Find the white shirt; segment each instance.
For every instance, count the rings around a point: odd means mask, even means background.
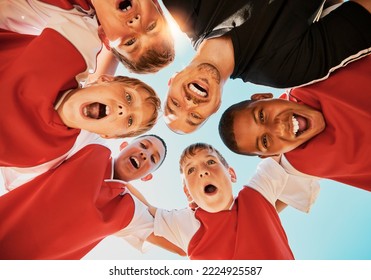
[[[70,10],[65,10],[58,7],[35,0],[0,0],[0,28],[23,34],[36,35],[40,35],[45,28],[50,28],[56,30],[74,45],[84,58],[87,65],[86,70],[75,78],[80,84],[84,83],[89,73],[94,73],[96,66],[96,58],[102,47],[97,31],[98,25],[94,10],[84,11],[80,7]]]
[[[268,158],[261,161],[258,166],[256,172],[245,187],[250,187],[258,191],[275,207],[276,200],[280,200],[290,205],[294,200],[293,207],[301,209],[309,209],[313,202],[312,197],[307,190],[312,188],[312,186],[318,186],[317,180],[313,178],[305,178],[294,175],[289,175],[274,159]],[[189,242],[198,230],[200,226],[200,222],[195,218],[195,211],[189,208],[177,210],[171,210],[157,209],[154,224],[154,234],[165,238],[182,249],[187,253]]]

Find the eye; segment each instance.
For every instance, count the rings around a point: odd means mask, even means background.
[[[157,24],[158,23],[154,22],[152,23],[148,26],[147,31],[151,31],[154,30]]]
[[[125,98],[128,104],[131,104],[132,100],[132,96],[128,93],[126,91],[125,96]]]
[[[266,135],[263,135],[262,140],[262,144],[265,149],[269,148],[268,147],[268,139]]]
[[[129,46],[133,45],[136,41],[136,38],[132,38],[130,39],[124,43],[125,46]]]
[[[151,159],[151,160],[155,165],[157,163],[156,159],[152,154]]]
[[[259,119],[263,124],[264,120],[264,115],[262,109],[261,111],[260,109],[259,113],[258,117],[259,115]]]
[[[188,176],[189,175],[194,172],[195,168],[194,167],[190,167],[187,172]]]
[[[191,115],[193,118],[201,120],[202,118],[199,114],[195,113],[191,113]]]
[[[129,116],[128,121],[128,127],[131,127],[133,123],[133,120],[131,116]]]
[[[208,166],[209,165],[212,165],[216,163],[214,160],[211,159],[207,161]]]
[[[171,102],[172,102],[174,106],[179,107],[180,107],[179,102],[176,100],[171,98]]]
[[[143,143],[141,141],[140,146],[142,149],[147,149],[147,146]]]

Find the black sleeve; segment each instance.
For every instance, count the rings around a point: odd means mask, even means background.
[[[271,49],[270,54],[259,57],[253,62],[254,66],[246,74],[243,81],[280,88],[286,88],[298,86],[313,82],[327,77],[329,73],[346,64],[371,52],[371,15],[368,11],[358,4],[354,2],[346,2],[326,16],[322,18],[317,22],[310,25],[308,29],[304,34],[276,49]],[[267,49],[263,52],[267,53]]]

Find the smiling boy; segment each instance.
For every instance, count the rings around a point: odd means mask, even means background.
[[[371,34],[369,28],[371,24],[371,6],[369,0],[355,0],[347,1],[327,15],[318,20],[321,13],[317,13],[324,1],[277,0],[273,1],[249,1],[205,0],[163,0],[165,6],[177,22],[182,30],[190,39],[196,51],[190,63],[170,79],[168,92],[164,107],[164,119],[171,130],[181,134],[190,133],[201,127],[220,107],[224,85],[230,78],[278,88],[295,87],[327,78],[330,73],[352,61],[369,53],[371,46]]]
[[[63,31],[68,30],[69,23],[74,22],[74,26],[71,30],[74,35],[66,36],[70,41],[74,36],[80,44],[88,47],[80,48],[80,52],[85,56],[90,54],[93,48],[100,49],[103,43],[108,50],[132,72],[141,73],[152,73],[158,71],[173,61],[174,55],[173,39],[167,22],[159,5],[156,0],[93,0],[66,1],[56,0],[39,0],[19,1],[0,1],[0,28],[24,34],[39,35],[44,28],[54,28],[56,23],[63,26]],[[95,71],[95,63],[96,55],[88,57],[91,62],[90,70]],[[80,40],[82,36],[85,40]]]
[[[166,146],[162,138],[155,135],[145,135],[137,138],[130,143],[125,142],[121,145],[122,150],[118,157],[113,159],[108,148],[102,145],[93,144],[84,147],[69,158],[56,168],[48,171],[21,186],[0,197],[0,202],[2,226],[0,230],[0,259],[80,259],[104,238],[112,234],[124,239],[140,250],[145,240],[160,246],[167,244],[163,240],[153,236],[153,218],[149,213],[146,206],[135,197],[135,190],[126,182],[138,179],[150,180],[154,171],[161,166],[166,156]]]
[[[222,139],[228,148],[237,153],[248,155],[258,155],[264,157],[283,154],[282,163],[288,172],[305,176],[314,176],[334,180],[366,190],[371,191],[371,150],[369,144],[371,137],[371,132],[369,128],[371,121],[370,107],[371,103],[370,96],[371,57],[369,56],[351,64],[335,73],[328,79],[319,83],[293,89],[279,99],[272,99],[272,94],[261,94],[253,95],[251,100],[243,101],[233,105],[224,112],[219,124],[219,132]]]
[[[153,89],[139,80],[125,77],[102,76],[98,81],[84,88],[80,88],[75,77],[86,70],[86,64],[83,58],[74,45],[67,40],[59,33],[52,29],[47,28],[38,36],[24,35],[1,29],[0,36],[1,45],[0,60],[2,66],[0,70],[2,94],[0,126],[1,131],[0,166],[27,167],[39,165],[55,159],[66,157],[76,143],[82,129],[109,138],[135,136],[149,130],[156,123],[160,101]],[[81,146],[87,145],[88,139]]]

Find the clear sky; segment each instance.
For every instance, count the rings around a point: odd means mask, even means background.
[[[293,252],[296,258],[306,260],[371,259],[371,193],[338,183],[327,180],[322,180],[320,194],[310,213],[303,213],[291,208],[285,209],[280,215]],[[172,132],[166,127],[162,118],[159,119],[158,124],[149,132],[159,135],[166,141],[168,149],[168,155],[162,166],[155,172],[152,180],[145,183],[138,181],[131,182],[146,196],[150,203],[161,208],[171,209],[187,207],[187,202],[182,190],[178,164],[180,154],[185,147],[195,142],[206,142],[211,144],[219,150],[224,155],[231,166],[237,171],[237,181],[234,185],[235,195],[254,172],[259,159],[254,157],[249,157],[237,155],[225,148],[218,135],[217,128],[221,113],[232,104],[248,98],[254,92],[272,92],[276,97],[284,91],[245,83],[240,80],[229,80],[224,89],[222,105],[217,114],[213,115],[201,129],[191,135],[179,135]],[[163,101],[167,92],[167,83],[172,74],[186,66],[193,56],[194,52],[188,39],[174,26],[174,34],[176,41],[176,59],[172,64],[156,74],[142,75],[134,75],[127,72],[121,65],[118,69],[116,75],[127,75],[136,77],[150,84],[157,92]],[[177,256],[158,248],[150,246],[147,252],[143,254],[133,249],[118,237],[109,237],[104,240],[84,258],[89,259],[182,259]],[[109,145],[115,155],[122,140],[110,140]]]

